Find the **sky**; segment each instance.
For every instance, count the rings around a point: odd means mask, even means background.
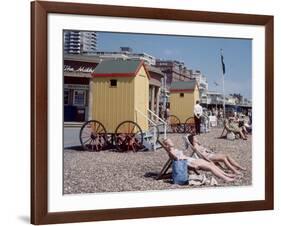
[[[209,90],[222,92],[222,68],[220,54],[220,49],[222,49],[223,53],[226,72],[224,76],[225,80],[225,94],[227,95],[231,93],[239,93],[248,99],[252,99],[252,89],[251,85],[252,75],[252,41],[249,39],[238,39],[207,37],[175,36],[173,35],[155,35],[123,33],[97,32],[98,36],[97,45],[97,51],[119,51],[121,46],[127,46],[132,48],[134,52],[140,53],[144,52],[153,56],[159,59],[183,61],[188,69],[199,70],[206,76],[209,86]],[[215,82],[219,84],[217,87]]]

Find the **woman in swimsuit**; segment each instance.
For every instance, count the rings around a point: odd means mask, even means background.
[[[195,169],[201,170],[210,171],[216,176],[226,181],[227,182],[232,182],[236,179],[234,179],[235,175],[226,173],[215,165],[214,163],[210,162],[207,161],[203,159],[199,159],[188,157],[185,155],[184,155],[182,151],[175,148],[173,142],[169,139],[167,139],[163,142],[169,152],[170,156],[177,160],[182,160],[186,159],[189,166]]]
[[[189,135],[188,138],[189,142],[192,144],[196,151],[198,151],[208,162],[208,160],[216,163],[217,161],[218,163],[220,162],[224,163],[228,169],[232,170],[233,172],[237,174],[241,174],[242,173],[238,170],[246,170],[246,168],[245,168],[240,165],[231,157],[225,154],[213,153],[208,149],[204,147],[198,142],[197,138],[193,135]]]

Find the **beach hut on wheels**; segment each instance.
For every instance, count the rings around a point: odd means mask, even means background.
[[[137,150],[142,145],[143,139],[143,134],[149,129],[148,120],[146,116],[149,102],[149,80],[150,76],[143,61],[141,60],[129,60],[117,59],[113,60],[107,60],[101,61],[92,74],[91,89],[89,100],[92,105],[92,119],[81,128],[80,140],[85,149],[101,150],[109,140],[108,136],[112,138],[114,144],[121,150]],[[81,134],[86,126],[90,130],[85,132],[85,139],[88,143],[83,145],[84,141]],[[91,134],[89,139],[87,133]],[[96,142],[99,146],[93,145]]]
[[[195,105],[197,100],[199,100],[199,89],[196,80],[193,80],[189,81],[177,81],[172,83],[170,89],[170,122],[169,122],[173,128],[175,132],[181,132],[183,131],[180,127],[179,125],[185,125],[180,122],[184,122],[186,124],[194,123],[193,116],[194,115],[193,111],[194,105]]]
[[[92,75],[93,79],[93,111],[92,118],[102,122],[109,133],[113,133],[118,125],[120,123],[124,121],[134,121],[144,130],[148,130],[148,123],[147,119],[138,115],[136,109],[146,114],[148,108],[149,92],[149,75],[143,61],[139,60],[109,60],[103,61],[97,66]]]

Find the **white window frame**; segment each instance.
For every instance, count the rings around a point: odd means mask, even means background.
[[[86,101],[87,95],[86,90],[78,89],[74,89],[73,92],[73,106],[76,106],[85,107],[86,103]],[[84,94],[84,99],[83,104],[81,104],[75,103],[75,99],[76,101],[75,96],[76,92],[83,92]]]

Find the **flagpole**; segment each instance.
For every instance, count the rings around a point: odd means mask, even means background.
[[[222,81],[223,97],[223,117],[226,117],[225,110],[225,94],[224,81],[225,69],[225,65],[223,61],[223,51],[224,50],[220,49],[221,53],[221,57],[222,69]]]
[[[224,81],[224,75],[222,72],[222,82],[223,96],[223,117],[225,118],[226,117],[225,110],[225,96]]]

